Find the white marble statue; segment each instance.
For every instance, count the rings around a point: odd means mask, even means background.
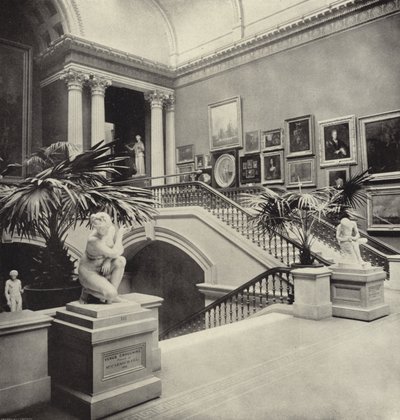
[[[18,271],[12,269],[9,274],[11,278],[7,280],[5,284],[5,295],[7,303],[10,308],[11,312],[22,311],[22,298],[21,294],[25,291],[23,290],[21,282],[18,278]]]
[[[345,217],[341,219],[340,223],[337,227],[336,232],[336,237],[340,246],[341,254],[343,258],[343,262],[349,264],[365,266],[367,263],[362,259],[359,246],[366,243],[368,241],[365,239],[360,237],[356,222]]]
[[[142,140],[140,135],[136,135],[134,144],[132,147],[126,146],[129,150],[134,152],[135,161],[136,173],[135,175],[138,176],[145,175],[145,146]]]
[[[114,226],[109,215],[102,212],[91,215],[90,220],[93,230],[88,238],[85,252],[80,261],[78,271],[80,284],[83,286],[80,303],[87,303],[87,299],[89,294],[94,296],[107,303],[119,302],[123,301],[118,295],[118,288],[123,276],[126,263],[126,259],[122,256],[124,249],[122,244],[122,240],[125,228],[121,227],[118,229]]]

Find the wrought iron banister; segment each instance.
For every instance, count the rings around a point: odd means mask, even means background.
[[[301,248],[298,242],[291,238],[279,233],[269,236],[261,229],[251,223],[253,216],[250,210],[245,208],[203,182],[197,181],[190,182],[149,187],[153,190],[156,201],[159,208],[194,206],[199,206],[205,209],[211,213],[241,234],[284,264],[289,265],[296,262],[299,252]],[[332,263],[319,255],[313,253],[314,258],[319,262],[325,265],[329,265]]]
[[[164,331],[159,335],[161,340],[236,322],[247,318],[263,308],[275,303],[290,304],[294,303],[294,284],[290,268],[286,267],[275,267],[261,274],[215,301],[206,307],[180,322]]]
[[[220,190],[221,193],[233,201],[237,203],[242,205],[245,200],[242,195],[257,195],[261,194],[265,192],[265,188],[261,186],[243,186],[241,187],[231,188],[227,188]]]

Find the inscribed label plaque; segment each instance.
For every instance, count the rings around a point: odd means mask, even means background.
[[[103,380],[107,380],[116,376],[128,374],[134,371],[143,369],[145,368],[146,352],[146,343],[140,343],[140,344],[119,349],[103,353]]]

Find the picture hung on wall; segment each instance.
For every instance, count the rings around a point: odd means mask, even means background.
[[[333,169],[329,169],[326,171],[327,177],[327,184],[328,186],[333,187],[339,189],[343,188],[344,183],[348,180],[349,176],[349,168],[335,168]]]
[[[287,157],[297,157],[311,155],[313,154],[313,142],[313,118],[311,114],[306,116],[296,118],[285,120],[286,127]]]
[[[1,84],[3,91],[0,96],[2,102],[0,116],[0,124],[1,128],[0,137],[0,169],[4,169],[9,165],[17,164],[6,175],[13,177],[21,177],[23,174],[23,170],[20,166],[29,152],[29,133],[28,114],[30,97],[29,92],[30,86],[31,60],[31,52],[30,48],[23,45],[12,42],[0,40],[0,61],[1,65],[0,74]]]
[[[192,144],[190,145],[180,146],[176,148],[176,160],[177,164],[185,163],[194,161],[194,145]]]
[[[205,162],[205,155],[201,154],[197,154],[199,155],[195,155],[195,168],[198,169],[204,169],[206,167]]]
[[[246,132],[245,136],[245,140],[244,149],[245,153],[252,153],[259,152],[260,150],[260,133],[257,129],[256,131]]]
[[[318,122],[319,123],[320,153],[320,166],[323,167],[354,164],[356,163],[356,141],[355,116],[348,116]]]
[[[205,154],[204,157],[204,162],[205,168],[207,168],[211,167],[211,158],[209,154]]]
[[[400,187],[382,187],[367,190],[368,198],[367,216],[368,220],[368,230],[383,231],[400,231]]]
[[[231,154],[225,153],[219,156],[215,162],[213,172],[215,181],[218,187],[224,188],[228,188],[235,182],[236,176],[236,158]]]
[[[263,155],[263,177],[262,179],[264,184],[269,184],[284,183],[284,176],[283,151],[276,151],[278,152],[268,153]]]
[[[189,163],[187,164],[182,164],[177,166],[177,173],[181,174],[185,174],[179,176],[179,181],[180,183],[185,182],[189,182],[194,178],[194,174],[187,173],[190,172],[194,172],[195,168],[194,167],[194,163]]]
[[[287,187],[308,186],[315,186],[315,158],[309,158],[305,159],[287,162]]]
[[[283,144],[282,131],[281,129],[274,129],[276,130],[263,131],[261,136],[262,140],[262,149],[265,151],[269,151],[281,149],[283,148]]]
[[[240,158],[240,170],[241,178],[240,180],[242,184],[251,183],[257,183],[261,182],[261,159],[259,154],[252,155],[247,155]]]
[[[241,106],[240,97],[235,97],[212,104],[208,105],[209,123],[209,129],[210,151],[222,150],[225,149],[238,147],[242,147],[242,137],[241,114]]]
[[[363,154],[363,167],[366,171],[369,167],[374,178],[378,178],[393,179],[400,178],[400,110],[359,118],[359,123],[360,137]]]

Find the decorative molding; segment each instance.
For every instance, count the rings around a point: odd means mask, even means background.
[[[108,87],[112,85],[112,81],[106,78],[97,75],[93,73],[91,73],[85,77],[86,84],[90,87],[92,94],[99,94],[104,95],[105,91]]]
[[[69,89],[78,88],[78,89],[82,89],[83,85],[88,77],[83,72],[72,69],[65,70],[67,71],[62,72],[60,76],[59,77],[60,80],[64,81],[67,85]]]
[[[167,111],[174,111],[175,109],[175,104],[176,98],[174,94],[169,94],[165,100],[165,104]]]
[[[162,108],[165,103],[169,98],[169,95],[161,91],[155,90],[154,91],[145,93],[144,98],[145,96],[145,100],[149,101],[151,105],[152,109],[157,107]]]

